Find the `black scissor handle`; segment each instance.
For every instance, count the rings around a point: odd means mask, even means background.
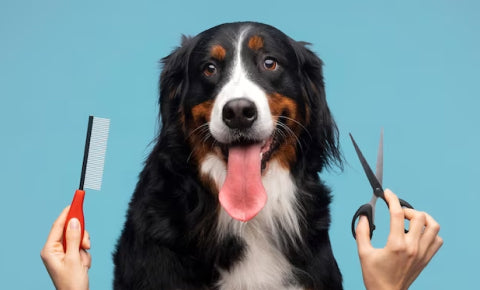
[[[404,207],[408,208],[413,209],[413,206],[408,203],[408,202],[404,200],[399,198],[400,205],[403,207]],[[404,232],[406,233],[410,232],[406,229],[404,229]]]
[[[356,212],[353,217],[351,225],[351,229],[353,237],[356,239],[355,224],[357,220],[361,215],[365,215],[367,218],[369,223],[370,233],[370,239],[371,239],[373,235],[373,231],[375,230],[375,226],[373,222],[373,209],[371,204],[367,203],[367,204],[362,205]],[[400,198],[399,199],[399,200],[401,207],[405,207],[408,208],[413,209],[413,206],[406,201]],[[407,229],[404,229],[405,233],[409,233]]]
[[[406,201],[402,199],[399,199],[400,204],[403,208],[404,207],[408,208],[413,209],[413,206],[411,205]]]
[[[373,235],[373,231],[375,230],[375,226],[373,223],[373,209],[371,205],[367,203],[367,204],[362,205],[356,212],[353,217],[351,227],[353,237],[356,239],[355,225],[356,221],[361,215],[365,215],[367,218],[369,223],[370,233],[370,239],[371,239]]]

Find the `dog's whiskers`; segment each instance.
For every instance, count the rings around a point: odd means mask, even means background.
[[[209,123],[207,123],[209,122],[205,123],[199,126],[190,132],[191,133],[187,135],[189,136],[186,136],[186,139],[188,139],[199,130],[206,130],[206,129],[208,130]]]
[[[281,122],[277,121],[276,123],[278,130],[275,130],[276,133],[281,134],[285,139],[289,136],[293,137],[294,138],[296,143],[298,144],[300,151],[303,151],[303,148],[301,143],[297,135],[293,132],[291,128],[290,128],[285,124]]]
[[[216,141],[211,134],[209,130],[209,124],[208,122],[199,126],[193,130],[188,134],[187,139],[190,139],[193,135],[197,135],[201,141],[200,145],[204,146],[208,143],[207,142],[211,137],[213,140],[212,144],[213,143],[214,145]],[[187,159],[187,162],[189,162],[195,150],[193,147]],[[194,145],[197,146],[197,144]]]
[[[311,140],[312,138],[312,137],[309,131],[308,130],[303,124],[296,120],[292,118],[285,116],[281,115],[276,117],[279,119],[282,118],[293,122],[302,128],[307,134],[310,138]]]

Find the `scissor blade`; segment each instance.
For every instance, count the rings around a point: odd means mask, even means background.
[[[376,171],[376,177],[380,184],[381,186],[383,183],[383,128],[381,129],[379,145],[377,156]]]
[[[359,148],[354,139],[351,133],[350,132],[350,137],[354,146],[359,159],[363,168],[372,187],[374,194],[379,197],[383,198],[383,189],[381,184],[376,177],[373,172]]]

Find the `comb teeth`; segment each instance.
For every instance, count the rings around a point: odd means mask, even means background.
[[[107,142],[109,131],[110,120],[109,119],[90,116],[89,121],[89,132],[87,133],[87,137],[84,160],[84,169],[82,169],[82,181],[81,179],[80,189],[82,189],[82,182],[84,179],[83,187],[95,190],[100,190],[101,188]]]

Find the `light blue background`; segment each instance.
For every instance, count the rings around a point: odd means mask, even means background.
[[[479,237],[479,152],[480,6],[478,1],[447,0],[365,1],[239,1],[231,3],[224,1],[134,1],[4,1],[0,2],[0,233],[0,280],[2,289],[53,289],[39,256],[52,222],[71,199],[79,179],[87,117],[91,114],[112,119],[102,192],[88,191],[85,204],[87,228],[92,236],[93,267],[90,271],[92,289],[111,289],[112,269],[111,253],[124,221],[126,208],[151,142],[157,131],[157,85],[159,70],[158,60],[179,44],[181,34],[193,35],[219,23],[243,20],[261,21],[274,25],[295,39],[308,41],[324,61],[328,100],[340,129],[342,147],[346,162],[344,171],[334,170],[322,174],[334,191],[331,237],[334,251],[344,276],[345,289],[362,289],[362,281],[355,243],[350,234],[350,219],[357,207],[371,198],[369,186],[348,138],[348,132],[352,132],[369,160],[374,164],[380,128],[385,127],[385,184],[417,208],[431,213],[442,226],[441,235],[446,243],[410,289],[473,289],[478,285]],[[382,204],[374,243],[380,247],[384,241],[388,223],[388,214]]]

